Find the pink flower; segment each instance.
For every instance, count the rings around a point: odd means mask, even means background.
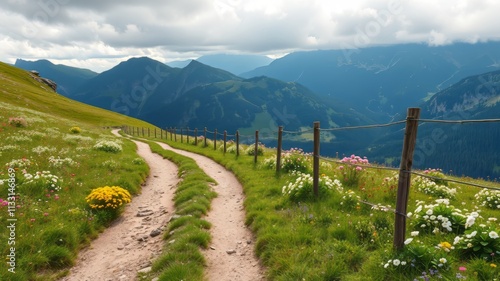
[[[31,217],[30,222],[35,222],[36,221],[33,217],[32,219]]]
[[[59,198],[58,194],[57,196],[56,194],[54,197],[54,200],[58,200]]]
[[[345,168],[343,166],[339,166],[338,169],[343,170]]]
[[[47,216],[50,214],[46,212],[42,215]]]
[[[461,266],[460,268],[459,266],[459,271],[466,271],[466,267]]]
[[[356,171],[361,171],[362,169],[362,167],[358,166],[356,167]]]

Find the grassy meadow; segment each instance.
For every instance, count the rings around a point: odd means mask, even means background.
[[[418,171],[434,179],[413,175],[409,199],[406,238],[404,250],[394,251],[393,240],[397,184],[397,172],[389,170],[362,168],[356,165],[371,165],[368,159],[354,156],[341,159],[321,160],[320,195],[317,199],[312,195],[312,157],[298,150],[286,151],[283,155],[282,171],[278,176],[275,171],[276,153],[274,149],[263,149],[263,153],[254,165],[254,157],[246,153],[247,147],[242,146],[240,156],[236,158],[234,145],[228,145],[226,154],[222,152],[223,142],[218,140],[218,149],[214,150],[212,141],[208,140],[206,148],[201,137],[194,146],[194,137],[190,137],[190,143],[182,142],[177,135],[177,142],[167,140],[169,145],[205,155],[222,164],[236,175],[244,186],[246,197],[247,224],[253,229],[257,240],[255,247],[257,254],[266,268],[268,280],[483,280],[498,280],[500,276],[499,262],[500,248],[499,238],[500,184],[467,178],[456,178],[446,175],[438,169]],[[492,187],[492,190],[445,181],[451,179]]]
[[[146,127],[154,127],[147,123],[93,107],[62,97],[36,81],[26,72],[4,64],[0,64],[0,220],[3,225],[0,234],[0,251],[4,260],[0,266],[0,280],[54,280],[65,274],[68,267],[74,263],[78,250],[85,246],[119,214],[119,207],[114,211],[105,211],[90,208],[86,198],[94,188],[109,186],[120,186],[133,195],[140,192],[140,185],[148,174],[149,168],[142,159],[137,157],[135,143],[114,136],[102,126],[119,126],[125,122]]]

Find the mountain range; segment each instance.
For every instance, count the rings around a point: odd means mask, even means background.
[[[489,43],[467,44],[463,43],[436,47],[432,47],[421,44],[411,44],[375,47],[361,49],[341,50],[326,50],[302,52],[297,52],[275,60],[270,64],[240,75],[244,77],[253,77],[263,75],[286,81],[292,81],[300,83],[320,95],[343,102],[344,104],[380,122],[384,122],[399,118],[405,108],[419,105],[425,98],[442,90],[452,85],[465,77],[500,69],[500,42],[490,42]]]
[[[285,137],[287,147],[301,147],[308,151],[312,149],[310,142],[312,121],[320,121],[323,129],[381,123],[405,119],[406,107],[422,107],[422,118],[441,119],[499,118],[497,81],[500,57],[500,42],[458,44],[436,47],[413,44],[348,50],[324,50],[292,53],[271,63],[240,75],[193,60],[182,68],[169,66],[146,57],[130,59],[100,74],[85,72],[89,77],[81,76],[82,69],[65,68],[59,71],[74,79],[69,84],[64,76],[50,76],[44,69],[46,63],[36,68],[30,64],[29,69],[37,69],[41,74],[70,90],[60,93],[77,100],[145,120],[162,127],[216,128],[251,135],[256,130],[260,131],[264,141],[273,146],[278,125],[285,126],[286,131],[305,131],[300,134],[290,134]],[[420,159],[417,168],[440,167],[454,173],[478,177],[500,177],[499,149],[492,140],[498,139],[498,124],[478,124],[448,128],[443,124],[426,122],[419,126]],[[401,151],[402,127],[368,130],[322,131],[322,155],[330,156],[355,153],[368,156],[376,162],[397,165]],[[433,135],[446,135],[447,142],[425,139]],[[469,161],[461,168],[448,167],[446,163],[454,165],[458,161]],[[465,159],[476,157],[465,150],[481,155],[476,162]],[[492,125],[479,133],[473,130]]]

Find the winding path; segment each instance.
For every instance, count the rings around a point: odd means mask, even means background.
[[[70,270],[70,274],[62,279],[62,281],[121,281],[136,280],[137,272],[150,266],[152,261],[159,255],[163,247],[163,235],[151,236],[151,232],[165,225],[174,211],[174,205],[172,200],[178,180],[177,173],[177,166],[159,155],[152,153],[148,145],[141,142],[135,142],[137,146],[137,153],[146,161],[150,168],[150,175],[142,188],[141,193],[133,198],[131,203],[127,206],[122,216],[118,219],[97,238],[91,242],[90,246],[81,251],[74,267]],[[140,211],[142,216],[137,216]]]
[[[127,207],[121,217],[95,239],[89,246],[80,252],[76,264],[70,271],[68,276],[63,277],[60,281],[123,281],[136,280],[137,272],[148,268],[153,260],[161,253],[164,243],[162,239],[163,235],[151,236],[151,232],[160,229],[166,225],[169,218],[175,211],[172,199],[174,195],[176,186],[179,181],[177,176],[178,170],[173,163],[152,152],[147,144],[135,140],[137,147],[137,153],[146,161],[150,168],[150,175],[142,188],[141,194],[137,195]],[[210,230],[212,241],[209,249],[203,251],[207,262],[206,279],[210,281],[251,281],[264,280],[264,271],[254,253],[254,242],[253,233],[244,225],[245,215],[243,206],[244,196],[242,187],[233,174],[209,158],[193,153],[175,149],[163,143],[157,143],[164,148],[194,159],[204,172],[218,182],[213,187],[219,196],[212,200],[212,207],[205,219],[213,225]],[[139,213],[150,215],[139,216]],[[112,132],[117,135],[117,129]]]
[[[214,161],[204,156],[182,150],[175,149],[163,143],[157,143],[164,148],[194,159],[198,165],[207,175],[216,180],[217,184],[213,188],[217,192],[218,196],[212,200],[211,209],[205,219],[212,224],[210,231],[212,237],[212,241],[209,249],[205,250],[204,253],[207,263],[206,275],[208,280],[221,281],[249,281],[264,280],[264,271],[254,253],[254,240],[252,232],[245,226],[245,213],[243,205],[244,198],[243,189],[241,185],[233,174]]]

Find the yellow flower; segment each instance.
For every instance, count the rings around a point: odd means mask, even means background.
[[[496,268],[497,266],[497,265],[493,263],[489,265],[491,266],[489,267]]]

